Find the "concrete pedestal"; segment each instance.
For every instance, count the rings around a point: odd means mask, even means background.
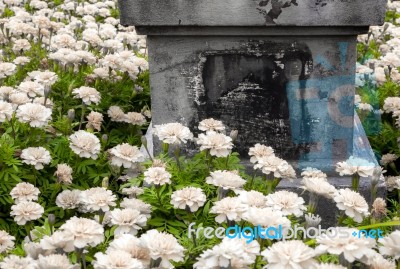
[[[212,117],[223,121],[228,127],[239,131],[236,151],[244,158],[248,158],[248,148],[257,143],[273,146],[278,156],[291,161],[298,168],[312,166],[329,172],[338,161],[344,160],[353,155],[354,125],[354,91],[357,35],[368,32],[368,26],[383,24],[386,0],[251,0],[247,1],[239,0],[214,1],[210,0],[180,0],[170,1],[148,0],[120,0],[121,20],[122,25],[135,25],[138,33],[148,35],[148,45],[152,102],[153,125],[172,122],[181,122],[196,132],[197,125],[203,119]],[[155,140],[154,148],[156,152],[161,148]],[[188,145],[187,151],[191,151],[196,147]]]

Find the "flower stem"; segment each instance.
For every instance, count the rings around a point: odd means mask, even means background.
[[[77,263],[78,261],[81,265],[81,269],[86,269],[86,261],[85,257],[84,250],[83,248],[75,248],[75,250],[77,258]]]
[[[210,173],[211,167],[212,157],[209,152],[210,151],[207,151],[206,160],[207,160],[208,168],[208,173]]]
[[[256,256],[256,260],[255,258],[253,269],[256,269],[257,267],[258,260],[258,256]]]
[[[160,207],[163,208],[163,204],[162,204],[160,192],[161,192],[161,186],[159,185],[157,185],[155,186],[156,190],[156,194]]]
[[[164,154],[168,154],[169,150],[169,144],[165,143],[163,143],[162,146]]]
[[[9,121],[11,126],[13,138],[15,141],[16,137],[16,134],[14,124],[14,113]]]
[[[225,169],[228,170],[228,166],[229,162],[230,154],[226,157]]]
[[[352,180],[352,187],[353,191],[354,191],[358,192],[359,184],[360,177],[357,173],[353,175]]]
[[[345,212],[343,211],[341,211],[338,218],[338,226],[341,226],[343,222],[345,219]]]
[[[316,210],[318,203],[318,196],[314,193],[310,192],[309,197],[309,205],[308,210],[309,208],[308,212],[314,214]]]
[[[251,179],[249,190],[251,190],[253,185],[256,174],[256,172],[255,170]]]
[[[79,126],[79,130],[81,130],[82,124],[83,123],[86,110],[86,106],[83,102],[82,105],[82,112],[80,121]]]
[[[372,205],[375,200],[377,196],[377,181],[376,183],[372,183],[371,186],[371,207]]]
[[[28,237],[31,242],[33,242],[31,234],[31,223],[29,222],[27,222],[25,226],[27,234]]]
[[[339,263],[343,266],[349,269],[351,269],[352,268],[352,264],[346,260],[343,254],[340,254],[339,257]]]
[[[174,151],[174,155],[177,163],[178,169],[180,172],[181,170],[181,166],[179,158],[180,156],[180,149],[179,145],[177,145]]]
[[[81,256],[82,262],[82,269],[86,269],[86,258],[84,253],[82,251],[82,258]]]
[[[99,212],[99,224],[103,225],[102,224],[105,216],[105,214],[101,209]]]
[[[161,264],[162,258],[158,258],[157,260],[151,259],[150,262],[150,268],[160,267],[158,266]]]
[[[278,186],[282,179],[280,178],[274,178],[273,183],[273,192],[274,192],[277,186]]]

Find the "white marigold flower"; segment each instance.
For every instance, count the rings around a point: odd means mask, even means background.
[[[52,116],[52,110],[40,104],[32,103],[26,103],[19,106],[17,112],[16,111],[16,116],[20,122],[29,123],[31,127],[41,127],[46,126],[51,119],[52,119],[51,114]]]
[[[284,231],[292,225],[289,219],[283,215],[281,211],[274,210],[271,208],[256,208],[252,207],[245,211],[242,218],[255,226],[259,225],[263,227],[277,227],[280,225],[282,225],[284,235],[288,232]]]
[[[51,268],[64,269],[70,269],[72,268],[72,264],[70,262],[68,257],[64,255],[60,254],[51,254],[47,256],[45,256],[39,255],[39,258],[37,262],[38,264],[38,269],[47,269]]]
[[[379,250],[380,254],[387,256],[389,256],[395,259],[399,259],[400,257],[400,231],[396,230],[391,233],[383,238],[381,238],[377,241],[380,243]]]
[[[260,247],[257,241],[253,241],[247,244],[245,240],[236,238],[232,239],[224,238],[220,244],[216,245],[211,249],[205,251],[196,259],[198,260],[193,267],[199,269],[210,269],[227,268],[231,266],[231,268],[251,268],[249,267],[255,260],[257,255],[259,255]]]
[[[158,125],[154,126],[154,135],[156,135],[163,143],[170,144],[175,144],[177,145],[182,143],[186,144],[188,140],[192,140],[193,139],[193,135],[188,128],[179,123],[170,123],[166,124]]]
[[[123,166],[125,168],[129,168],[134,167],[137,163],[142,162],[146,159],[145,158],[144,155],[140,152],[139,148],[135,146],[132,146],[126,143],[125,143],[118,145],[113,148],[109,150],[109,152],[111,156],[111,164],[119,167]]]
[[[124,188],[121,190],[122,194],[130,196],[130,197],[133,196],[133,197],[138,196],[144,193],[144,192],[143,188],[138,187],[134,186],[130,186],[132,187],[128,187]]]
[[[101,113],[97,112],[91,111],[87,117],[88,121],[86,127],[87,129],[92,128],[98,131],[102,130],[101,129],[101,125],[103,121],[103,116]]]
[[[46,100],[46,104],[44,103],[45,99],[45,97],[36,97],[33,99],[33,103],[36,104],[42,105],[48,108],[48,109],[52,109],[54,106],[54,104],[52,100],[48,98]]]
[[[36,261],[29,257],[22,257],[14,255],[10,255],[6,257],[0,263],[0,268],[5,269],[37,269],[37,265]]]
[[[0,98],[3,100],[7,100],[9,97],[15,90],[13,87],[5,86],[0,86]]]
[[[318,215],[316,215],[309,213],[305,215],[305,219],[306,223],[305,225],[308,229],[310,227],[314,227],[316,228],[320,224],[322,220],[320,216]]]
[[[304,199],[295,193],[284,190],[282,191],[278,191],[274,193],[270,194],[266,196],[267,202],[266,200],[266,205],[274,209],[274,210],[278,210],[282,212],[284,216],[293,215],[297,217],[302,216],[304,211],[308,209],[304,205]]]
[[[250,208],[265,208],[266,206],[266,196],[262,193],[254,190],[248,191],[247,191],[240,190],[235,192],[240,194],[239,195],[238,197],[241,202],[245,205]]]
[[[39,83],[45,86],[45,87],[49,87],[53,85],[58,79],[58,75],[57,77],[56,73],[49,71],[42,71],[44,72],[38,71],[40,72],[32,72],[28,73],[28,76],[33,77],[34,80]]]
[[[25,225],[27,222],[38,219],[41,217],[44,212],[44,208],[39,204],[34,202],[28,201],[22,201],[17,204],[12,206],[10,215],[14,216],[14,221],[19,225]]]
[[[209,177],[206,178],[206,183],[209,184],[219,187],[220,187],[226,190],[234,190],[241,189],[246,182],[247,181],[235,173],[228,171],[223,170],[225,171],[218,170],[218,171],[211,172]]]
[[[373,107],[370,104],[366,103],[358,103],[357,106],[358,109],[361,110],[370,112],[373,111]]]
[[[232,138],[223,134],[213,132],[209,132],[206,134],[200,134],[196,142],[196,143],[200,145],[200,149],[201,151],[205,150],[209,150],[211,156],[222,157],[226,157],[230,154],[233,147]]]
[[[254,165],[254,169],[261,169],[262,172],[267,175],[271,173],[273,173],[275,178],[281,178],[285,175],[287,170],[290,169],[290,165],[284,160],[280,158],[273,155],[271,155],[266,157],[258,158],[258,163]]]
[[[29,63],[31,59],[28,57],[22,56],[18,56],[20,57],[16,57],[13,61],[14,64],[23,66]]]
[[[358,236],[360,231],[354,228],[340,227],[332,228],[327,230],[326,234],[319,235],[316,240],[319,245],[317,246],[315,250],[318,255],[328,252],[328,253],[336,255],[343,255],[346,260],[351,263],[356,260],[363,261],[367,261],[368,258],[376,253],[373,249],[376,244],[375,239],[371,238],[366,238],[364,235]]]
[[[59,230],[55,232],[50,236],[45,235],[40,241],[40,246],[43,250],[47,250],[51,251],[56,252],[61,250],[68,253],[74,251],[74,244],[73,239],[74,239],[73,235],[69,233],[64,231]]]
[[[110,212],[111,223],[118,226],[116,230],[115,229],[115,234],[130,233],[128,234],[136,235],[138,230],[142,229],[147,223],[147,219],[145,215],[141,214],[141,212],[135,209],[126,208],[124,209],[115,209]]]
[[[243,213],[246,211],[247,207],[241,203],[241,201],[236,197],[227,197],[220,200],[221,201],[216,201],[210,210],[210,213],[217,214],[215,218],[215,220],[219,223],[221,223],[229,220],[230,221],[240,221],[242,218]]]
[[[15,109],[19,106],[28,103],[32,102],[31,101],[27,95],[26,93],[20,92],[14,92],[9,95],[9,102],[13,104],[13,108]]]
[[[10,120],[12,117],[13,112],[13,108],[11,104],[7,102],[3,101],[0,101],[0,123],[2,123],[6,121],[6,120]]]
[[[138,210],[148,218],[150,218],[151,214],[151,205],[146,203],[139,199],[133,198],[124,198],[120,205],[123,208],[130,208]]]
[[[372,176],[375,166],[373,163],[371,163],[364,159],[358,158],[356,158],[352,156],[347,160],[344,162],[338,162],[336,165],[336,170],[341,176],[346,175],[352,175],[357,173],[359,176],[363,177],[367,177]]]
[[[80,199],[80,195],[81,191],[79,190],[65,190],[58,194],[58,195],[56,199],[56,205],[64,209],[74,209],[79,208],[81,202]]]
[[[249,151],[249,156],[251,156],[250,161],[252,163],[257,163],[259,159],[270,156],[274,155],[274,150],[272,147],[266,146],[258,143],[254,145],[256,146],[250,148]]]
[[[186,187],[184,188],[176,191],[172,193],[171,198],[171,203],[174,207],[175,208],[184,209],[189,208],[190,212],[195,212],[206,203],[206,196],[202,190],[202,189],[194,187]]]
[[[161,258],[161,262],[160,267],[167,268],[172,268],[171,260],[177,262],[183,261],[184,253],[184,249],[178,242],[176,238],[172,235],[164,232],[160,232],[154,229],[148,231],[142,235],[140,239],[141,243],[141,246],[149,250],[150,257],[154,260]]]
[[[150,262],[149,250],[145,248],[140,246],[140,239],[130,234],[119,234],[121,235],[116,235],[114,240],[110,243],[108,248],[107,249],[106,253],[112,252],[114,251],[125,252],[131,255],[131,257],[137,259],[144,265],[148,265]]]
[[[242,266],[242,268],[247,265],[248,266],[254,263],[256,259],[257,256],[260,255],[260,247],[259,243],[255,240],[249,242],[248,239],[242,238],[229,238],[225,237],[219,245],[224,249],[229,245],[233,245],[240,249],[242,249],[242,251],[241,255],[231,260],[233,267],[233,268]]]
[[[391,163],[398,159],[398,156],[395,154],[389,154],[391,153],[383,155],[380,161],[380,164],[384,166],[389,164],[390,163]]]
[[[15,237],[8,234],[6,231],[0,230],[0,254],[8,251],[13,249],[14,247],[14,243]]]
[[[383,110],[387,113],[391,113],[400,110],[400,97],[389,97],[384,100]]]
[[[373,217],[377,219],[381,219],[382,217],[386,215],[387,211],[386,205],[386,201],[383,199],[378,197],[378,198],[375,199],[372,205],[372,208],[371,213]]]
[[[293,240],[289,241],[285,241],[277,242],[267,249],[261,252],[261,254],[268,263],[264,268],[269,269],[283,269],[302,268],[306,268],[310,269],[314,268],[318,268],[318,263],[314,258],[316,255],[315,251],[299,240]]]
[[[171,182],[171,173],[167,172],[165,168],[161,167],[149,167],[144,173],[144,181],[149,184],[161,185],[170,184]]]
[[[73,241],[75,247],[81,249],[85,248],[87,246],[91,246],[93,247],[103,242],[104,240],[104,230],[103,226],[94,220],[89,219],[85,218],[79,218],[75,216],[65,222],[59,229],[73,235],[74,239]]]
[[[147,110],[142,111],[143,115],[148,118],[152,118],[152,115],[150,110],[149,109],[145,109]]]
[[[36,260],[38,259],[39,255],[48,255],[52,253],[53,252],[49,251],[43,250],[38,242],[34,242],[27,240],[27,242],[23,242],[23,250],[25,251],[26,255]],[[31,237],[35,235],[31,233]],[[34,236],[33,238],[35,238]]]
[[[157,159],[153,159],[152,166],[153,167],[162,167],[166,168],[166,163],[161,160]]]
[[[141,262],[137,259],[134,258],[129,254],[123,251],[111,251],[106,254],[104,254],[99,252],[95,254],[95,261],[93,261],[93,265],[94,269],[143,269],[145,268]]]
[[[368,209],[368,205],[364,197],[358,193],[347,188],[345,189],[341,189],[337,191],[334,197],[334,201],[336,202],[336,206],[341,210],[344,210],[346,215],[350,217],[359,223],[363,221],[363,218],[369,215]]]
[[[211,118],[203,120],[199,123],[198,129],[199,127],[199,130],[207,132],[222,132],[225,130],[225,126],[224,125],[221,121],[213,119],[214,118]]]
[[[44,86],[36,82],[32,81],[24,81],[23,83],[22,81],[18,87],[18,89],[19,91],[24,92],[30,97],[36,97],[37,95],[42,96],[44,96]]]
[[[110,117],[112,121],[119,122],[124,122],[125,120],[125,114],[122,109],[118,106],[112,106],[108,109],[107,113],[109,117]]]
[[[302,181],[301,182],[303,186],[302,187],[303,189],[308,191],[308,192],[323,196],[329,199],[332,199],[337,190],[336,189],[336,188],[327,181],[327,178],[323,177],[313,177],[309,176],[311,177],[303,177]]]
[[[72,91],[73,94],[75,99],[82,99],[82,102],[87,105],[91,105],[92,103],[96,104],[96,105],[100,103],[101,97],[99,92],[94,88],[90,87],[83,86],[78,88],[77,88]]]
[[[369,269],[396,269],[396,265],[395,261],[391,261],[384,259],[385,258],[381,255],[377,253],[372,257],[370,258],[367,264],[369,264]]]
[[[84,158],[91,158],[96,160],[100,151],[101,148],[100,141],[94,134],[81,130],[80,130],[69,136],[70,146],[73,152]]]
[[[72,173],[73,171],[71,167],[67,164],[58,164],[57,167],[57,169],[54,175],[57,177],[57,181],[60,183],[67,184],[67,185],[72,184]]]
[[[40,193],[39,189],[37,188],[33,185],[29,183],[24,182],[20,182],[22,183],[18,183],[11,191],[10,194],[13,199],[14,199],[15,203],[18,203],[22,201],[35,201],[37,200]]]
[[[0,79],[3,79],[14,74],[16,71],[16,65],[12,63],[5,62],[1,62],[3,63],[0,63]]]
[[[128,113],[124,115],[124,119],[123,121],[130,124],[141,126],[147,123],[145,116],[140,113],[134,112],[128,112]]]
[[[49,164],[51,161],[51,157],[49,151],[42,147],[28,147],[30,148],[23,149],[20,157],[23,159],[22,163],[25,163],[29,165],[34,165],[36,170],[39,170],[44,168],[43,164]]]
[[[292,166],[285,161],[286,163],[284,167],[280,172],[280,175],[282,179],[287,179],[291,182],[293,182],[294,179],[298,179],[297,178],[296,172]]]
[[[302,170],[304,171],[301,174],[302,177],[307,178],[327,178],[327,175],[323,172],[315,168],[308,167]]]
[[[388,191],[393,191],[395,189],[400,189],[400,176],[390,176],[386,178],[385,182],[386,188],[387,186]]]
[[[112,192],[113,191],[100,187],[95,187],[81,192],[80,195],[80,199],[81,203],[82,203],[87,211],[92,212],[96,212],[101,210],[102,212],[106,212],[110,210],[110,206],[115,206],[116,204],[115,202],[117,198],[116,197]]]

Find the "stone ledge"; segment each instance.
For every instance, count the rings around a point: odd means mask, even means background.
[[[222,1],[212,0],[118,0],[121,13],[121,25],[148,26],[357,26],[380,25],[384,23],[387,0],[245,0],[226,0]]]
[[[354,35],[364,34],[368,32],[369,28],[368,26],[337,26],[333,27],[325,26],[313,26],[301,27],[301,31],[299,27],[289,26],[285,26],[277,28],[275,27],[266,27],[262,26],[248,27],[245,26],[241,27],[234,27],[230,26],[226,27],[192,26],[182,26],[178,27],[170,26],[136,26],[135,28],[137,33],[145,35],[174,36],[202,36],[206,35],[211,36],[283,36],[281,35],[290,36],[322,36],[333,35],[337,36]]]

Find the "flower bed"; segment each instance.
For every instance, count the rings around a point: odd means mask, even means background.
[[[392,4],[387,20],[396,23],[372,29],[373,36],[360,37],[360,73],[370,73],[370,63],[375,63],[376,85],[369,76],[360,76],[360,101],[358,108],[373,145],[388,176],[385,182],[393,194],[388,211],[385,200],[376,197],[376,189],[383,171],[362,159],[352,158],[337,164],[338,174],[352,177],[352,188],[338,189],[331,185],[324,173],[310,167],[298,175],[290,164],[275,154],[271,145],[255,145],[249,149],[250,161],[254,167],[252,174],[246,173],[235,151],[236,132],[225,134],[226,128],[222,122],[212,119],[204,119],[197,128],[202,132],[197,138],[186,126],[176,123],[155,126],[155,137],[162,141],[164,152],[153,158],[147,158],[147,140],[142,136],[151,119],[145,37],[136,35],[134,28],[120,26],[115,1],[37,1],[3,0],[0,4],[0,60],[0,268],[58,268],[134,269],[145,268],[341,268],[365,265],[371,268],[395,268],[399,266],[400,252],[399,212],[398,191],[400,184],[397,171],[399,102],[397,41],[396,4]],[[338,212],[337,224],[325,234],[316,234],[322,219],[315,213],[321,196],[336,204]],[[282,180],[300,181],[304,195],[277,188]],[[375,116],[364,111],[378,110],[380,106],[384,109],[382,133],[374,132]],[[358,193],[359,180],[372,180],[371,202]],[[181,146],[190,142],[198,147],[198,153],[191,157],[181,154]],[[264,233],[269,226],[272,233]]]

